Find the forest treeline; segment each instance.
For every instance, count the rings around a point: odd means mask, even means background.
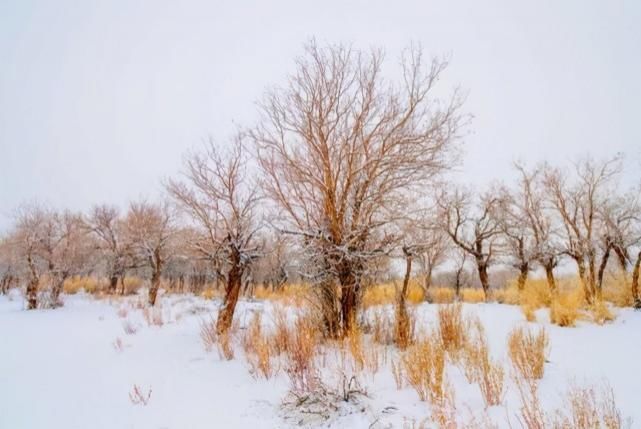
[[[535,269],[544,273],[551,293],[557,288],[556,271],[560,264],[573,263],[587,302],[599,301],[606,271],[618,271],[639,306],[639,269],[641,261],[641,210],[638,188],[622,189],[622,156],[598,160],[585,156],[572,164],[516,163],[517,180],[483,188],[458,186],[446,180],[447,173],[459,164],[463,136],[471,121],[463,111],[464,96],[456,89],[444,98],[435,95],[448,61],[438,58],[427,59],[416,46],[404,51],[397,80],[383,75],[384,56],[381,50],[360,51],[345,45],[320,46],[310,41],[285,84],[268,90],[258,102],[258,123],[242,128],[225,144],[209,143],[203,150],[187,154],[182,175],[165,181],[166,199],[133,201],[124,212],[111,205],[97,205],[85,213],[54,209],[36,202],[18,207],[13,223],[0,242],[0,285],[3,293],[11,287],[24,287],[27,309],[58,306],[65,281],[73,277],[92,275],[106,279],[109,294],[124,290],[124,278],[133,271],[149,279],[148,303],[154,305],[162,279],[176,285],[216,282],[225,292],[217,323],[218,333],[230,328],[236,303],[243,290],[256,283],[278,288],[292,279],[309,284],[328,336],[344,335],[355,321],[364,287],[396,275],[395,261],[404,261],[399,300],[404,299],[410,277],[421,276],[423,287],[429,289],[436,271],[445,266],[454,273],[452,285],[459,289],[462,270],[473,266],[486,297],[491,287],[489,269],[503,265],[517,272],[517,285],[521,289]]]

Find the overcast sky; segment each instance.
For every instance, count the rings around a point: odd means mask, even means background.
[[[404,46],[418,40],[430,55],[451,54],[451,64],[443,83],[446,89],[459,85],[468,91],[466,110],[475,116],[466,139],[465,158],[460,174],[468,181],[481,182],[510,177],[513,159],[567,161],[588,151],[597,157],[625,152],[630,173],[641,179],[641,1],[465,1],[236,1],[232,2],[155,0],[63,1],[0,0],[0,231],[8,226],[13,209],[22,202],[40,200],[60,208],[86,209],[95,203],[108,202],[123,205],[131,198],[158,195],[162,190],[160,180],[179,171],[183,152],[201,144],[209,135],[222,142],[240,124],[250,124],[255,114],[254,102],[268,85],[280,83],[292,69],[294,57],[302,52],[302,45],[313,36],[320,42],[349,42],[357,47],[382,46],[394,62]]]

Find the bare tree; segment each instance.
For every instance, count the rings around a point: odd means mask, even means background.
[[[253,267],[254,279],[257,283],[262,283],[265,288],[270,288],[274,290],[280,289],[289,279],[289,268],[293,254],[290,248],[291,244],[286,235],[276,231],[263,235],[259,238],[262,255],[256,262]]]
[[[602,219],[599,216],[599,207],[607,206],[612,193],[610,186],[621,170],[621,158],[619,156],[603,161],[596,161],[586,157],[575,164],[575,180],[571,181],[566,174],[557,168],[550,168],[546,169],[544,178],[546,190],[549,199],[560,219],[563,226],[560,236],[563,242],[563,253],[572,258],[576,263],[586,300],[591,304],[594,300],[595,296],[600,293],[598,281],[598,268],[602,263],[603,258],[606,262],[610,251],[600,251],[598,243]],[[611,246],[606,245],[606,250]]]
[[[27,310],[38,309],[38,297],[42,275],[46,273],[51,268],[45,256],[47,246],[52,247],[53,239],[50,235],[53,230],[51,224],[52,210],[35,203],[19,207],[17,212],[14,232],[10,239],[27,277],[27,283],[25,296],[27,301]]]
[[[434,216],[425,216],[425,219],[420,221],[419,225],[406,233],[406,240],[408,235],[414,238],[411,240],[415,243],[414,252],[420,267],[420,273],[423,278],[422,287],[426,294],[432,284],[432,280],[435,270],[447,260],[451,249],[451,243],[449,238],[440,226]]]
[[[126,218],[125,224],[127,236],[135,253],[151,270],[151,280],[148,295],[148,301],[151,306],[155,305],[163,268],[173,254],[172,243],[172,238],[175,232],[174,214],[167,203],[151,203],[144,201],[131,203]]]
[[[105,264],[106,275],[109,281],[109,293],[116,294],[119,279],[122,286],[122,291],[124,294],[124,278],[128,269],[135,268],[135,263],[131,243],[126,240],[124,223],[120,216],[118,208],[114,206],[104,205],[98,205],[93,207],[89,215],[85,221],[86,228],[90,231],[95,238],[96,246],[101,259]]]
[[[17,258],[13,237],[11,235],[0,238],[0,294],[7,294],[11,288],[13,286],[19,283],[19,262]]]
[[[50,226],[53,230],[49,234],[45,253],[49,266],[49,274],[53,283],[50,294],[50,302],[53,307],[61,305],[60,297],[65,281],[72,276],[82,274],[87,267],[91,257],[93,248],[86,230],[83,226],[81,215],[66,211],[60,214],[53,214]]]
[[[172,180],[167,183],[167,188],[171,196],[190,217],[196,228],[190,244],[193,250],[203,259],[209,261],[226,280],[225,297],[217,322],[217,331],[222,334],[230,328],[246,270],[259,254],[259,250],[256,236],[259,226],[257,209],[260,198],[256,185],[248,180],[246,170],[247,154],[238,136],[227,152],[221,152],[211,141],[205,152],[192,154],[187,157],[185,169],[186,182]]]
[[[598,291],[602,289],[603,278],[610,253],[614,252],[621,272],[623,276],[623,281],[629,284],[628,269],[632,264],[633,278],[637,262],[631,252],[641,244],[641,203],[638,189],[633,190],[623,195],[611,194],[604,204],[600,205],[597,210],[601,223],[601,237],[599,241],[602,256],[598,271],[597,280]],[[633,301],[638,300],[638,267],[637,271],[636,282],[632,282],[631,288]]]
[[[498,242],[501,232],[501,224],[495,212],[500,208],[501,201],[498,192],[492,190],[480,196],[475,205],[469,190],[457,189],[451,193],[444,192],[438,200],[439,210],[439,215],[441,219],[441,226],[456,246],[474,258],[482,287],[487,299],[490,284],[488,270],[496,257]]]
[[[278,229],[297,235],[308,256],[307,278],[325,289],[321,294],[330,302],[340,301],[340,320],[334,319],[336,311],[324,315],[330,336],[347,331],[354,319],[362,282],[369,260],[391,250],[394,240],[386,231],[390,224],[403,215],[408,200],[424,191],[434,177],[452,165],[453,146],[462,123],[461,98],[456,94],[444,104],[433,96],[433,89],[448,63],[435,59],[425,67],[420,49],[409,49],[402,61],[402,78],[399,86],[384,81],[381,72],[383,57],[381,51],[361,52],[338,44],[322,48],[311,42],[305,48],[305,56],[297,60],[297,70],[286,86],[269,91],[260,105],[262,121],[249,133],[257,146],[258,160],[264,176],[263,187],[282,213]]]

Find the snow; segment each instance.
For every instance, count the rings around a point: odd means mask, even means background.
[[[130,309],[126,317],[139,330],[133,335],[125,334],[120,310],[124,305],[122,301],[99,300],[83,294],[65,297],[65,307],[55,310],[24,311],[21,297],[15,295],[0,298],[0,428],[235,428],[266,428],[294,426],[298,421],[280,406],[288,391],[288,379],[282,372],[268,380],[251,377],[240,347],[236,347],[236,360],[223,361],[215,351],[206,352],[200,338],[200,322],[215,315],[219,303],[190,296],[164,296],[159,299],[165,322],[164,326],[148,326],[141,309]],[[562,405],[559,398],[571,382],[597,384],[606,379],[614,391],[623,416],[633,418],[633,427],[641,424],[641,313],[619,308],[616,321],[603,326],[581,323],[573,329],[549,325],[543,313],[538,317],[550,334],[550,355],[540,387],[540,395],[544,406],[554,409]],[[387,361],[375,375],[363,374],[359,380],[367,395],[353,406],[344,405],[325,425],[335,427],[389,427],[402,427],[406,422],[419,424],[429,416],[429,406],[420,400],[411,388],[397,389]],[[495,304],[465,304],[464,310],[478,315],[484,324],[493,356],[507,363],[506,338],[516,325],[527,324],[518,307]],[[457,408],[462,416],[479,415],[485,409],[477,386],[468,384],[458,368],[450,366],[447,377],[455,388]],[[521,427],[515,417],[519,406],[518,396],[510,381],[507,371],[508,389],[503,406],[490,408],[487,413],[501,427],[507,427],[507,416],[514,427]],[[237,316],[243,327],[255,311],[272,312],[273,304],[253,301],[240,301]],[[436,305],[422,304],[415,309],[420,329],[435,324]],[[128,396],[134,385],[151,394],[148,405],[134,405]],[[124,347],[119,351],[113,344],[119,337]],[[135,306],[139,298],[129,297],[130,306]]]

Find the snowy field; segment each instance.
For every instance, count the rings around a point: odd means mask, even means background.
[[[221,360],[216,351],[205,352],[200,336],[200,322],[215,315],[218,303],[189,296],[162,297],[163,326],[150,326],[145,320],[142,309],[131,308],[124,315],[122,301],[97,300],[85,295],[65,296],[65,307],[55,310],[24,311],[22,298],[15,295],[0,298],[0,428],[64,429],[79,428],[270,428],[295,426],[301,420],[291,419],[281,405],[289,387],[288,378],[282,372],[268,380],[252,377],[239,346],[234,361]],[[631,427],[641,427],[641,312],[617,310],[617,321],[603,326],[581,324],[574,328],[561,328],[545,323],[547,316],[543,310],[538,313],[539,323],[545,324],[550,336],[550,352],[539,394],[546,407],[560,407],[562,394],[570,383],[598,384],[606,379],[615,392],[617,403],[624,417],[631,418]],[[375,375],[363,375],[361,383],[367,394],[358,407],[338,410],[323,426],[361,428],[416,427],[429,416],[428,407],[409,386],[398,391],[387,362]],[[518,307],[494,304],[465,304],[465,312],[477,314],[485,326],[492,355],[508,364],[505,338],[514,326],[527,323]],[[468,384],[460,370],[452,366],[447,373],[456,393],[457,412],[462,416],[483,412],[484,406],[477,386]],[[508,372],[505,404],[487,409],[487,415],[500,427],[520,427],[516,415],[520,406],[518,395],[510,384]],[[242,329],[255,311],[263,311],[267,320],[272,309],[271,303],[240,301],[237,316]],[[419,330],[434,323],[437,306],[423,303],[417,310]],[[151,391],[147,405],[131,403],[130,393],[136,384],[146,396]],[[125,334],[124,324],[128,324],[137,332]]]

